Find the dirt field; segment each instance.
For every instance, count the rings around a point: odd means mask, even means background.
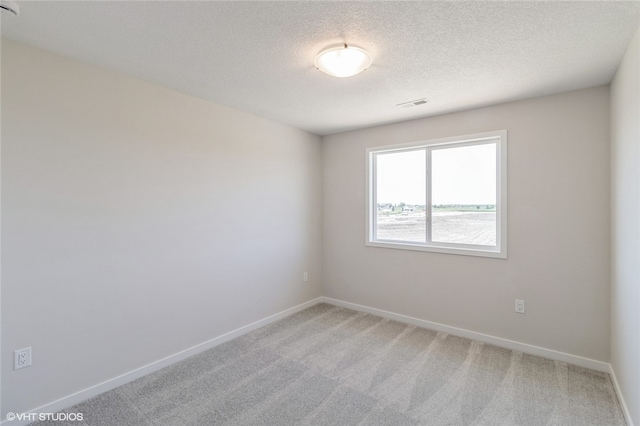
[[[447,242],[482,245],[496,245],[496,212],[435,212],[432,218],[433,226],[432,240],[436,242]],[[425,242],[426,226],[424,211],[391,215],[378,214],[378,238],[419,242]]]

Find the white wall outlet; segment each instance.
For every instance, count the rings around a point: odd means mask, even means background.
[[[303,275],[303,280],[304,282],[308,282],[308,272],[304,272]]]
[[[14,351],[14,368],[15,370],[30,366],[32,362],[31,347],[30,347]]]
[[[524,300],[520,300],[516,299],[515,302],[515,312],[524,314],[525,312],[525,304]]]

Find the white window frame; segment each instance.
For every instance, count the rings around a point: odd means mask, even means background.
[[[367,188],[366,199],[366,246],[442,253],[507,259],[507,130],[489,132],[408,143],[367,148],[366,153]],[[431,150],[456,146],[468,146],[496,142],[496,246],[488,246],[448,243],[431,242]],[[384,153],[417,150],[426,150],[427,161],[426,166],[426,197],[427,243],[389,240],[379,240],[376,236],[377,201],[376,196],[376,154]]]

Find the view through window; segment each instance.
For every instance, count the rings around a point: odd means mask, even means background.
[[[506,131],[407,145],[369,150],[369,243],[379,243],[374,245],[387,245],[400,244],[404,248],[412,248],[452,252],[466,251],[472,254],[492,253],[502,257],[506,257],[506,207],[501,189],[506,186]]]

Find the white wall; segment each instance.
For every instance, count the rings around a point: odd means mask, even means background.
[[[2,58],[2,419],[7,411],[24,412],[319,296],[321,292],[321,142],[318,136],[4,40]],[[34,366],[13,372],[12,350],[32,346]],[[310,283],[302,283],[302,272],[309,271]]]
[[[609,247],[609,87],[600,87],[586,90],[516,102],[329,136],[323,139],[324,172],[323,275],[325,296],[601,361],[609,360]],[[369,147],[489,131],[508,129],[508,260],[389,249],[365,246],[365,149]],[[527,314],[514,314],[515,298],[525,299]]]
[[[632,419],[637,425],[640,420],[640,227],[638,220],[640,216],[640,29],[630,45],[611,86],[611,145],[612,269],[611,314],[611,362]]]

